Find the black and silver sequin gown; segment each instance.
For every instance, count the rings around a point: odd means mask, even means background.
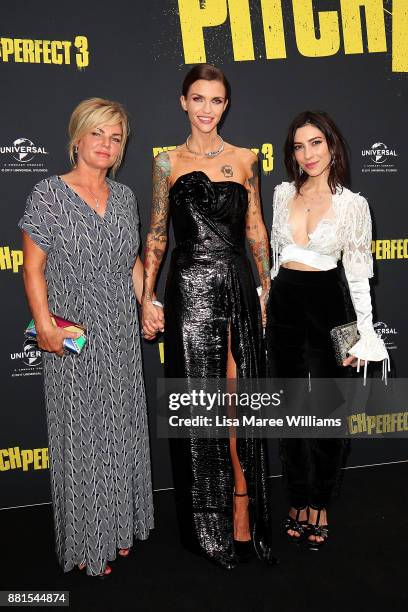
[[[231,349],[236,365],[238,378],[264,377],[264,353],[260,307],[250,263],[245,252],[245,221],[249,197],[244,186],[232,181],[213,182],[200,170],[180,176],[170,190],[170,212],[173,223],[176,245],[172,254],[165,295],[165,374],[171,378],[226,378],[229,333],[231,338]],[[170,440],[178,518],[182,541],[187,548],[204,553],[211,558],[234,559],[232,502],[234,482],[228,439],[206,439],[191,437],[187,439]],[[245,476],[258,534],[263,540],[261,544],[269,544],[269,507],[267,489],[266,446],[264,440],[249,438],[237,438],[237,451]]]

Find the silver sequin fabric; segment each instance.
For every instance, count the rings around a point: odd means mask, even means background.
[[[245,222],[249,196],[244,186],[232,181],[213,182],[203,172],[195,171],[179,177],[170,192],[170,207],[176,242],[176,247],[172,254],[165,294],[165,371],[168,378],[224,379],[226,375],[229,336],[231,341],[231,349],[237,368],[237,378],[256,378],[264,375],[264,353],[260,307],[250,263],[245,252]],[[184,546],[212,558],[234,563],[233,526],[233,499],[234,481],[228,439],[212,439],[208,437],[198,437],[192,428],[189,439],[171,439],[171,451],[180,534]],[[270,509],[267,475],[267,457],[265,440],[252,438],[249,431],[248,436],[237,440],[238,456],[245,475],[250,501],[251,515],[266,543],[269,543]]]

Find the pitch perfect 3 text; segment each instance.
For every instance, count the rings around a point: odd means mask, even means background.
[[[76,36],[73,42],[72,41],[11,38],[0,37],[0,57],[1,61],[6,62],[43,64],[66,65],[74,64],[78,68],[86,68],[89,64],[89,59],[88,40],[86,36]]]
[[[295,43],[300,54],[306,57],[326,57],[334,55],[341,51],[346,55],[365,53],[365,37],[368,53],[391,53],[392,72],[408,72],[408,0],[393,0],[389,2],[382,0],[339,0],[329,3],[320,0],[214,0],[178,0],[185,64],[202,63],[207,61],[205,30],[227,23],[229,27],[227,36],[231,39],[233,59],[237,61],[251,61],[258,59],[278,60],[287,58],[288,33],[294,31]],[[388,42],[386,34],[386,18],[391,24],[391,36]],[[254,40],[254,31],[263,31],[263,41]],[[264,54],[256,56],[255,50],[263,42]],[[365,33],[361,17],[362,9],[365,15]],[[257,24],[259,12],[261,16],[261,23]],[[334,6],[337,10],[323,10]]]

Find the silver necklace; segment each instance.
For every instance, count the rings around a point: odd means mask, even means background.
[[[305,209],[307,213],[309,213],[311,209],[308,206],[304,201],[304,197],[303,194],[299,193],[301,194],[299,194],[302,199],[302,201],[306,208]]]
[[[303,200],[303,202],[306,208],[306,212],[309,213],[311,210],[311,204],[312,202],[313,204],[313,198],[312,198],[310,203],[308,204],[305,202],[304,201],[305,196],[302,194],[300,194],[300,196]],[[317,199],[321,201],[321,196],[317,196],[319,197]],[[320,205],[320,202],[319,203]]]
[[[219,149],[215,151],[212,151],[204,153],[199,153],[192,150],[190,148],[189,144],[188,144],[191,137],[191,133],[187,138],[185,143],[188,150],[191,153],[198,156],[205,157],[213,158],[219,155],[224,149],[224,142],[221,136],[219,134],[218,136],[221,141],[221,145]]]
[[[99,200],[93,193],[89,188],[84,185],[85,189],[90,193],[92,197],[95,201],[96,205],[95,207],[98,211],[100,205]]]

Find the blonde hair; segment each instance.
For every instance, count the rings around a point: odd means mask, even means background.
[[[68,130],[69,136],[69,141],[68,150],[71,163],[74,167],[76,162],[75,157],[74,148],[80,138],[94,129],[98,126],[105,125],[112,125],[121,124],[122,128],[122,136],[120,153],[110,171],[112,176],[114,176],[122,161],[129,132],[129,122],[127,114],[123,106],[117,102],[95,97],[84,100],[75,108],[70,118]]]

